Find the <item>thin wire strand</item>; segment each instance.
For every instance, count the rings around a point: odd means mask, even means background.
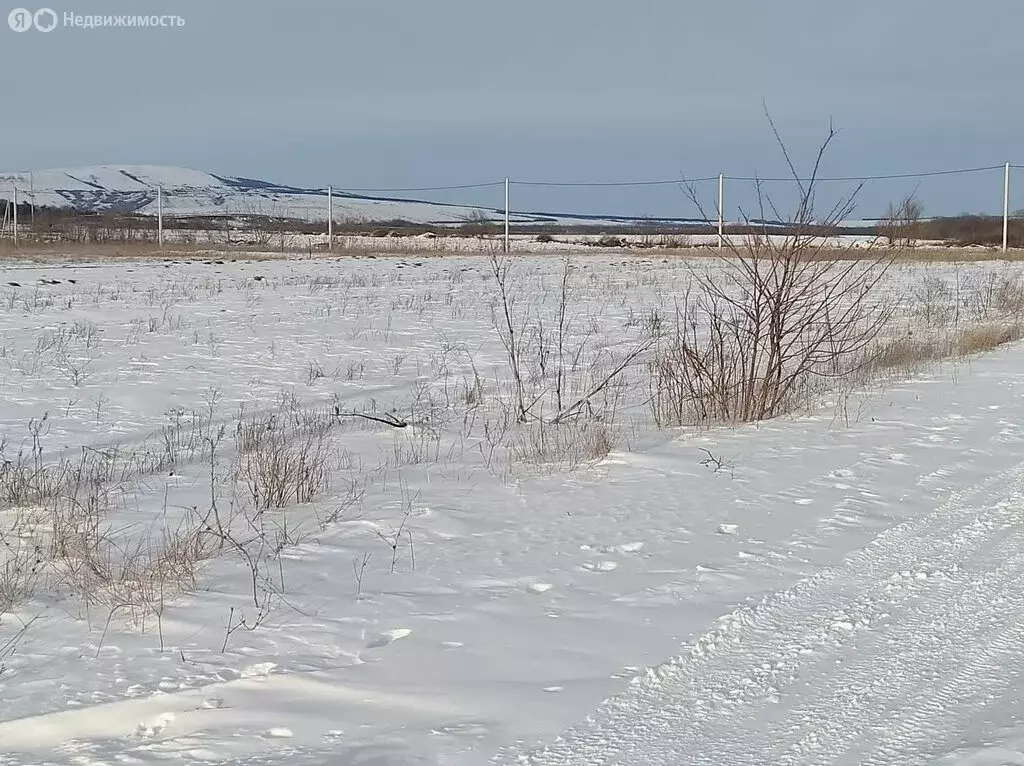
[[[683,178],[668,180],[632,181],[614,182],[558,182],[536,181],[521,181],[510,178],[510,184],[521,186],[548,187],[614,187],[663,185],[717,181],[719,176],[698,178],[693,179]]]
[[[624,181],[589,182],[536,181],[509,179],[510,185],[540,187],[625,187],[671,185],[712,182],[719,180],[718,175],[709,177]],[[908,179],[956,175],[1003,170],[1006,164],[988,166],[907,173],[854,176],[819,176],[813,180],[817,182],[853,182]],[[351,193],[367,194],[378,193],[392,193],[463,190],[504,186],[505,180],[478,183],[414,187],[332,187],[338,194]],[[326,186],[323,190],[251,189],[237,189],[226,193],[230,195],[271,194],[295,194],[326,193]],[[810,182],[810,178],[741,176],[723,175],[722,180],[756,182],[791,182],[795,180]],[[63,190],[36,187],[35,192],[55,192]],[[1024,165],[1010,164],[1012,169],[1024,169]],[[165,188],[165,192],[174,193],[174,188]],[[11,178],[3,180],[16,181]]]
[[[881,180],[907,179],[955,175],[1002,170],[1004,165],[987,166],[937,171],[866,176],[822,177],[793,179],[793,177],[755,177],[725,176],[725,180],[744,181],[779,182],[792,182],[796,180],[809,183],[812,179],[816,182],[857,182]]]
[[[470,184],[424,187],[392,188],[360,188],[332,187],[335,192],[342,193],[385,193],[460,190],[503,186],[505,181],[500,181]],[[327,193],[325,188],[322,193]]]
[[[966,174],[1002,170],[1005,164],[987,166],[907,173],[854,176],[819,176],[812,180],[818,182],[856,182],[880,180],[895,180]],[[615,187],[661,185],[710,182],[718,180],[718,175],[693,179],[682,177],[677,179],[665,180],[610,182],[566,182],[544,181],[523,181],[511,179],[510,183],[521,186],[558,187]],[[811,182],[810,178],[742,176],[722,175],[723,180],[760,182],[791,182],[795,180],[803,182]],[[1014,168],[1019,168],[1024,166],[1010,165]]]

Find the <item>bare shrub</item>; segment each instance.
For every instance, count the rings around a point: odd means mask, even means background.
[[[319,380],[326,376],[322,367],[317,360],[313,360],[308,363],[307,372],[307,385],[311,386]]]
[[[44,575],[46,566],[45,553],[37,536],[35,524],[22,529],[17,524],[10,532],[0,532],[0,616],[13,610],[33,597]]]
[[[483,382],[476,370],[473,370],[473,381],[465,380],[459,385],[457,395],[459,403],[467,408],[472,409],[483,405],[485,401],[485,391]]]
[[[927,325],[934,326],[939,326],[947,324],[955,317],[957,308],[954,298],[954,293],[948,284],[940,278],[928,275],[924,277],[914,289],[911,296],[912,302],[912,314]]]
[[[517,308],[521,298],[520,288],[512,281],[513,261],[496,253],[492,253],[490,262],[492,274],[498,289],[498,304],[495,310],[494,323],[507,356],[509,370],[513,380],[517,419],[521,422],[526,422],[529,410],[526,398],[526,386],[524,375],[525,336],[526,332],[525,320],[521,317],[517,317]]]
[[[517,428],[509,440],[510,457],[513,461],[531,466],[573,470],[585,464],[603,459],[613,450],[615,441],[614,433],[606,424],[595,420],[569,420],[556,424],[549,424],[537,421]]]
[[[81,537],[63,540],[64,555],[55,562],[61,573],[61,581],[69,585],[75,594],[89,604],[97,604],[108,608],[110,617],[119,614],[144,627],[150,616],[160,619],[166,600],[196,588],[199,568],[216,551],[216,540],[206,532],[205,525],[196,514],[187,513],[178,524],[143,529],[134,533],[116,533],[108,529],[81,529]]]
[[[46,412],[42,418],[34,418],[29,420],[27,444],[23,444],[15,455],[8,457],[5,453],[6,442],[0,439],[0,508],[24,507],[37,506],[58,494],[67,480],[71,466],[68,460],[62,460],[54,464],[45,464],[43,457],[43,440],[49,429],[49,418]]]
[[[993,316],[1018,317],[1024,315],[1024,277],[1017,271],[1007,272],[986,274],[975,292],[975,306],[977,316],[983,320]]]
[[[248,236],[248,241],[258,247],[266,247],[270,244],[274,234],[280,232],[279,226],[281,225],[280,216],[276,202],[265,205],[260,202],[254,203],[250,200],[246,200],[242,207],[242,214],[241,219],[245,226]]]
[[[890,203],[885,214],[878,224],[878,231],[890,247],[913,248],[921,234],[921,220],[923,207],[914,194],[906,195],[899,203]]]
[[[325,435],[310,434],[293,441],[287,440],[281,431],[262,431],[258,448],[251,446],[242,452],[238,474],[245,485],[254,507],[259,511],[282,508],[292,503],[308,503],[328,488],[329,443]]]
[[[35,462],[7,462],[0,482],[8,509],[18,509],[6,529],[0,531],[0,613],[32,597],[40,586],[66,593],[89,605],[105,605],[112,614],[123,611],[136,621],[160,614],[164,600],[194,586],[199,565],[213,550],[212,542],[191,509],[176,526],[164,524],[159,530],[113,526],[109,518],[123,494],[117,485],[125,475],[137,475],[143,464],[132,458],[122,458],[120,452],[83,449],[75,462],[65,458],[48,465],[41,464],[42,447],[37,448]]]
[[[491,260],[492,271],[498,290],[492,309],[492,318],[505,351],[512,382],[516,420],[521,423],[538,420],[553,424],[595,413],[592,403],[631,369],[655,344],[657,336],[647,333],[631,345],[616,359],[599,346],[589,350],[597,331],[592,317],[590,330],[580,339],[574,331],[577,317],[573,308],[576,292],[573,280],[576,269],[570,259],[564,259],[558,283],[558,300],[551,318],[539,315],[529,304],[523,306],[523,284],[515,278],[513,260],[494,254]]]
[[[1024,313],[1024,280],[1018,272],[1011,275],[1007,274],[1001,275],[997,282],[992,301],[993,308],[997,311],[1010,316],[1018,316]]]
[[[439,462],[441,451],[441,435],[437,430],[429,428],[400,429],[395,435],[393,446],[393,465],[398,466],[406,466]]]
[[[227,428],[212,424],[219,393],[211,390],[205,412],[172,412],[171,422],[138,449],[83,448],[75,460],[67,457],[45,462],[42,441],[48,429],[48,417],[30,421],[28,437],[18,454],[8,457],[0,444],[0,507],[7,517],[0,533],[0,614],[16,607],[45,587],[49,596],[70,597],[84,604],[87,617],[93,607],[105,608],[107,628],[115,617],[125,617],[145,628],[154,617],[160,633],[165,602],[196,586],[201,564],[213,555],[237,553],[252,572],[254,613],[232,615],[233,625],[254,629],[265,620],[273,603],[284,593],[284,572],[280,562],[281,550],[300,541],[301,530],[292,529],[286,515],[274,519],[264,511],[294,502],[308,502],[328,487],[329,430],[338,420],[330,408],[302,408],[294,395],[281,394],[276,412],[262,418],[241,416],[236,436],[239,456],[227,478],[240,484],[253,502],[240,504],[235,496],[223,513],[218,504],[218,449]],[[170,518],[166,506],[155,525],[119,525],[115,519],[129,495],[130,484],[156,468],[198,458],[209,461],[210,505],[208,509],[185,508]],[[321,520],[321,525],[333,522],[363,500],[362,484],[351,480],[348,490]]]
[[[661,236],[659,246],[665,249],[685,249],[693,246],[692,238],[688,235],[684,234],[666,234]]]
[[[336,523],[352,511],[360,507],[366,495],[365,482],[358,480],[351,480],[345,483],[345,492],[334,493],[331,506],[328,512],[316,517],[322,531],[330,525]]]
[[[415,498],[407,496],[407,490],[403,487],[403,496],[406,508],[400,524],[396,527],[392,525],[387,535],[378,529],[374,530],[377,538],[391,550],[390,574],[394,574],[401,556],[400,552],[407,544],[411,571],[415,571],[416,567],[415,545],[413,533],[409,523],[413,508],[412,504]]]
[[[182,408],[175,408],[167,412],[168,422],[161,426],[157,436],[159,457],[156,464],[159,470],[175,467],[183,463],[205,459],[208,442],[207,437],[212,426],[210,414],[194,410],[187,412]]]
[[[676,325],[652,363],[652,404],[656,420],[663,425],[759,421],[808,405],[828,379],[847,374],[884,325],[892,310],[872,296],[891,264],[893,256],[870,252],[866,257],[837,257],[818,233],[838,226],[852,211],[856,192],[842,198],[820,219],[814,213],[816,179],[821,161],[836,133],[833,129],[820,147],[809,180],[801,180],[769,114],[768,120],[791,173],[800,198],[786,235],[775,234],[763,223],[757,233],[743,236],[741,244],[727,237],[725,251],[717,260],[718,268],[694,272],[692,291],[678,308]],[[770,217],[784,219],[757,183],[758,222]],[[694,185],[688,189],[694,204],[701,205]],[[747,217],[746,226],[755,227],[756,223]]]

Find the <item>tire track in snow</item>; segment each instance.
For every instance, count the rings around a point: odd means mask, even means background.
[[[1024,573],[1024,538],[1018,518],[1022,495],[1023,464],[957,493],[936,510],[882,533],[842,564],[723,618],[719,628],[700,638],[684,655],[649,671],[627,692],[604,703],[592,717],[547,746],[530,753],[501,752],[494,761],[545,766],[585,764],[674,764],[698,761],[724,766],[764,762],[795,764],[838,762],[863,735],[874,732],[878,746],[848,762],[891,763],[912,757],[914,748],[935,738],[940,723],[975,711],[1002,681],[1000,667],[1010,654],[1019,662],[1024,600],[1006,596]],[[955,663],[956,673],[944,681],[936,674],[935,662]],[[925,576],[919,583],[912,568],[904,578],[909,562]],[[954,708],[967,697],[971,703],[960,713]],[[932,611],[949,612],[942,623]],[[907,578],[911,587],[894,587]]]
[[[986,554],[991,561],[1005,557],[1008,562],[979,576],[967,568],[957,576],[935,578],[904,606],[904,614],[867,635],[867,641],[852,641],[839,656],[840,663],[830,675],[805,680],[793,693],[801,702],[790,711],[782,729],[799,736],[782,752],[777,745],[773,750],[770,730],[762,729],[769,737],[748,742],[748,749],[760,746],[760,753],[778,753],[773,762],[795,764],[816,760],[835,760],[860,742],[878,742],[879,763],[909,762],[909,753],[919,748],[905,746],[922,733],[922,743],[935,740],[950,728],[928,724],[962,703],[980,683],[993,677],[987,670],[986,657],[1009,646],[999,631],[993,637],[988,618],[998,616],[1000,625],[1006,628],[1006,615],[1024,613],[1024,602],[1017,601],[1010,609],[995,603],[999,594],[1024,574],[1024,560],[1012,554],[1024,544],[1024,534],[1010,534]],[[893,761],[881,745],[885,740],[905,755]],[[850,763],[876,763],[860,751]]]
[[[904,695],[900,701],[907,715],[897,718],[896,726],[885,726],[879,733],[875,752],[860,762],[868,766],[892,763],[925,762],[935,755],[934,746],[945,735],[963,731],[962,719],[1013,687],[1024,670],[1024,657],[1021,652],[1024,641],[1024,600],[1020,592],[1020,584],[1024,576],[1024,562],[1021,555],[1024,538],[1019,524],[996,553],[1007,556],[1010,562],[977,579],[954,603],[955,617],[947,620],[947,626],[955,626],[964,632],[959,636],[949,629],[950,641],[941,643],[939,657],[933,657],[933,668],[942,674],[949,668],[957,668],[952,677],[936,689],[927,687],[912,695]]]

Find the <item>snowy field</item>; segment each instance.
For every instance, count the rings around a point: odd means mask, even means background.
[[[382,226],[380,237],[369,234],[335,234],[332,246],[327,234],[307,234],[276,231],[273,224],[252,226],[240,224],[229,232],[222,230],[178,229],[165,230],[164,237],[168,248],[180,248],[183,254],[193,251],[209,253],[214,257],[223,256],[226,249],[251,250],[250,255],[259,255],[258,250],[272,253],[321,254],[333,247],[333,252],[350,254],[357,253],[384,255],[474,255],[495,253],[504,250],[504,237],[499,234],[473,235],[447,232],[440,226],[437,231],[418,234],[402,234]],[[717,247],[717,234],[660,234],[656,233],[584,234],[547,234],[519,233],[509,235],[509,250],[522,254],[583,254],[654,251],[697,257],[708,254],[709,247]],[[843,250],[879,248],[885,245],[879,237],[847,234],[814,240],[816,245]],[[131,254],[131,247],[155,246],[156,230],[142,229],[132,233],[116,232],[108,246]],[[977,253],[995,252],[994,248],[979,246],[961,247],[934,240],[920,240],[913,243],[918,253],[969,251]],[[742,249],[747,245],[746,238],[735,236],[735,245]],[[621,224],[610,224],[608,231],[615,232],[628,228]],[[60,243],[44,245],[44,253]],[[784,237],[772,235],[771,240],[780,241]]]
[[[1024,357],[1016,344],[824,390],[810,410],[752,426],[659,429],[650,404],[650,339],[708,261],[630,255],[577,257],[522,256],[509,274],[526,345],[550,350],[523,367],[550,422],[519,422],[496,281],[486,256],[0,266],[0,764],[279,764],[404,766],[414,764],[710,764],[1024,764]],[[1015,263],[898,264],[880,287],[880,305],[896,308],[887,336],[936,337],[1007,317],[1007,292],[1024,274]]]

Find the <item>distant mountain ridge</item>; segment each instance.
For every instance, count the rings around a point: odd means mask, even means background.
[[[10,198],[16,185],[20,202],[33,201],[37,205],[100,213],[109,212],[157,215],[159,191],[165,216],[243,215],[265,215],[323,222],[328,218],[327,190],[304,188],[244,177],[224,176],[191,169],[156,165],[99,165],[92,166],[0,174],[0,198]],[[335,221],[362,223],[398,221],[420,224],[455,225],[470,222],[503,220],[503,209],[378,195],[365,195],[333,190],[333,208]],[[514,223],[599,224],[605,222],[621,224],[646,220],[633,216],[604,216],[520,211],[510,215]],[[700,223],[688,218],[658,218],[665,223]]]
[[[17,186],[21,201],[34,200],[35,204],[91,212],[115,212],[156,215],[158,206],[158,193],[162,195],[164,215],[188,215],[259,214],[325,221],[328,214],[327,190],[296,187],[251,178],[224,176],[183,168],[149,165],[101,165],[83,167],[0,174],[0,196],[9,197],[2,189]],[[497,216],[496,211],[470,206],[346,194],[334,192],[334,213],[336,220],[382,221],[399,219],[419,223],[458,223],[470,219]]]

